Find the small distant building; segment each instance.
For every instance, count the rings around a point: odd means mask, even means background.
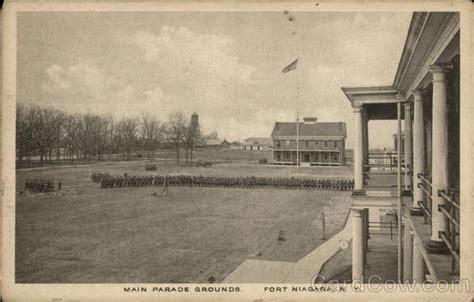
[[[257,150],[255,151],[271,150],[273,146],[273,143],[272,138],[260,137],[261,138],[255,137],[251,138],[249,138],[245,140],[243,144],[244,148],[242,149],[247,150]]]
[[[346,125],[344,122],[317,122],[317,118],[310,117],[303,119],[303,122],[299,122],[298,127],[298,148],[297,145],[297,122],[276,122],[272,132],[273,146],[273,163],[279,165],[297,165],[297,149],[299,154],[299,161],[300,165],[313,166],[338,166],[345,165],[345,140],[347,136]]]
[[[221,142],[220,146],[221,144],[221,149],[225,149],[226,150],[231,149],[231,143],[229,142],[225,139]]]
[[[219,150],[222,148],[221,143],[222,145],[222,141],[219,139],[206,139],[205,138],[204,143],[202,146],[203,149],[210,150]]]
[[[241,142],[235,141],[231,143],[231,145],[230,149],[235,150],[242,150],[243,148],[242,144],[240,143]]]

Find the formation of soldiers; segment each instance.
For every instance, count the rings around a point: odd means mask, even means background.
[[[101,183],[103,178],[110,177],[110,174],[108,173],[94,173],[92,174],[91,175],[91,179],[93,183]]]
[[[103,178],[101,182],[101,188],[143,187],[170,186],[208,187],[241,188],[264,188],[287,189],[306,189],[329,190],[345,191],[353,189],[353,180],[337,179],[324,179],[302,178],[291,177],[287,178],[267,177],[256,177],[252,176],[246,177],[227,177],[205,176],[179,175],[130,176],[126,175],[122,176],[108,176]]]
[[[54,182],[53,180],[35,179],[27,179],[25,182],[25,186],[24,190],[26,191],[39,192],[50,192],[54,191]]]

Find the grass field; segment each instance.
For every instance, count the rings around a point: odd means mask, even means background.
[[[132,162],[84,166],[23,170],[17,170],[17,187],[20,192],[25,178],[61,179],[63,190],[59,193],[33,194],[25,193],[17,195],[16,212],[16,281],[22,283],[43,283],[172,282],[207,282],[211,276],[219,283],[245,259],[295,261],[309,253],[321,243],[321,209],[326,208],[326,229],[328,238],[342,228],[350,205],[348,192],[264,189],[238,189],[170,187],[171,196],[150,196],[154,188],[101,189],[90,181],[90,176],[92,172],[127,173],[131,175],[154,174],[143,170],[145,162]],[[211,168],[179,167],[158,162],[159,171],[154,173],[178,173],[212,175],[300,176],[313,177],[351,177],[350,169],[342,168],[311,168],[271,167],[239,163],[215,165]],[[277,241],[279,231],[284,231],[285,241]]]

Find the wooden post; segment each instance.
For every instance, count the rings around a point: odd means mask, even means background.
[[[322,223],[322,235],[321,239],[325,240],[326,239],[326,235],[325,220],[325,211],[323,207],[322,214],[322,218],[321,216],[322,220],[321,219]]]
[[[364,254],[363,252],[364,260],[364,267],[367,263],[367,255],[368,249],[369,229],[369,210],[368,208],[364,208],[363,211],[363,224],[364,230],[363,234],[364,246]]]
[[[390,221],[390,239],[393,240],[392,224],[392,221]]]

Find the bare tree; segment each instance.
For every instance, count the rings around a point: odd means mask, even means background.
[[[169,117],[167,128],[167,136],[168,140],[172,143],[173,147],[176,152],[176,157],[178,166],[180,162],[180,151],[181,147],[185,142],[185,137],[187,129],[186,124],[187,126],[186,118],[182,112],[173,112]]]
[[[150,158],[154,154],[160,141],[162,137],[164,128],[159,121],[155,118],[149,115],[145,115],[140,118],[142,148],[143,147],[145,151],[147,151]]]
[[[52,108],[42,108],[37,106],[18,103],[16,115],[16,148],[17,156],[19,163],[25,159],[31,160],[31,155],[39,155],[41,164],[46,160],[52,160],[53,151],[57,149],[56,158],[60,160],[60,150],[64,148],[64,153],[72,162],[76,159],[88,159],[95,157],[99,160],[103,159],[106,153],[125,154],[129,155],[140,150],[146,150],[151,156],[157,149],[159,144],[163,138],[165,125],[160,123],[157,119],[146,115],[139,118],[124,118],[116,122],[111,115],[81,114],[72,115]],[[182,143],[185,136],[185,120],[182,114],[174,115],[173,126],[180,125],[169,129],[179,129],[177,133],[178,141]]]
[[[137,118],[124,118],[120,120],[117,126],[117,133],[119,137],[119,141],[123,144],[123,149],[122,149],[129,157],[134,150],[137,144],[138,120]]]
[[[32,140],[31,131],[31,126],[28,119],[29,112],[29,108],[23,104],[18,103],[16,113],[16,147],[18,159],[21,162],[24,156],[28,156],[30,150],[29,146]]]
[[[79,115],[70,115],[66,117],[64,124],[63,144],[67,152],[72,163],[74,161],[74,157],[78,155],[79,149],[79,136],[82,129],[82,117]]]
[[[59,111],[49,108],[45,108],[41,109],[36,107],[32,107],[29,121],[32,123],[33,142],[40,156],[40,163],[42,164],[48,154],[49,154],[49,160],[51,160],[53,145],[56,140],[57,136],[57,128],[59,124]]]

